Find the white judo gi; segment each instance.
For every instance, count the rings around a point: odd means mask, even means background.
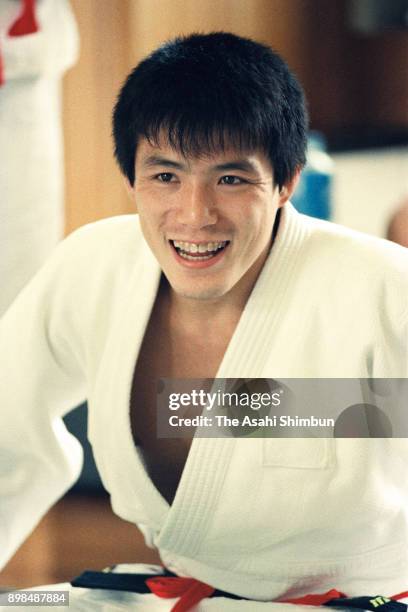
[[[266,602],[336,588],[350,595],[396,593],[408,589],[408,439],[194,439],[173,504],[169,506],[152,483],[132,438],[129,413],[130,393],[135,364],[159,284],[160,270],[140,231],[137,215],[125,215],[82,227],[65,240],[31,283],[23,291],[0,323],[0,475],[2,503],[0,510],[0,565],[4,564],[49,507],[72,485],[81,470],[81,449],[60,420],[62,415],[87,397],[89,405],[88,434],[103,482],[110,494],[114,512],[142,528],[148,544],[158,548],[165,566],[179,575],[189,575],[222,590]],[[331,224],[299,215],[289,203],[285,205],[275,243],[248,301],[216,376],[228,378],[408,377],[408,251],[402,247]]]

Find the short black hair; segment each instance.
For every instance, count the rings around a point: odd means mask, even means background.
[[[283,59],[266,45],[227,32],[215,32],[207,34],[194,34],[167,42],[138,64],[128,77],[120,91],[113,115],[113,132],[116,159],[123,173],[133,186],[135,175],[135,155],[138,142],[143,137],[153,144],[158,144],[161,135],[165,133],[169,144],[183,154],[196,156],[231,146],[244,150],[262,150],[268,157],[274,170],[274,180],[280,187],[292,178],[297,168],[305,164],[308,120],[303,90]]]

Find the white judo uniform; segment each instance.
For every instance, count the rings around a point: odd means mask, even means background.
[[[136,361],[162,273],[141,234],[137,216],[128,214],[85,226],[66,239],[9,310],[0,322],[0,475],[2,503],[0,509],[0,566],[6,562],[47,509],[73,484],[81,469],[81,451],[75,439],[67,432],[60,417],[87,397],[89,408],[88,434],[102,480],[111,497],[114,512],[141,527],[149,546],[157,547],[166,566],[176,574],[192,576],[215,587],[253,600],[268,601],[336,588],[350,595],[377,594],[389,595],[408,589],[408,439],[194,439],[173,504],[169,505],[151,482],[131,434],[129,410],[131,385]],[[408,376],[408,250],[388,242],[300,215],[287,203],[271,252],[252,292],[218,371],[217,377],[318,378],[404,378]]]

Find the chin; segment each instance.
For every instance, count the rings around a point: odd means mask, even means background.
[[[186,299],[199,300],[210,300],[220,298],[224,296],[227,292],[226,288],[214,287],[201,287],[183,286],[171,285],[174,292],[179,296]]]

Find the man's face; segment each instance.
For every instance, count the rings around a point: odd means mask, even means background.
[[[180,296],[200,300],[220,299],[231,293],[250,292],[270,250],[273,226],[278,208],[286,201],[288,194],[282,195],[274,183],[273,170],[266,156],[260,152],[245,153],[232,149],[198,158],[186,157],[164,142],[158,147],[144,140],[139,143],[135,162],[136,178],[132,189],[145,238],[156,257],[173,291]]]

